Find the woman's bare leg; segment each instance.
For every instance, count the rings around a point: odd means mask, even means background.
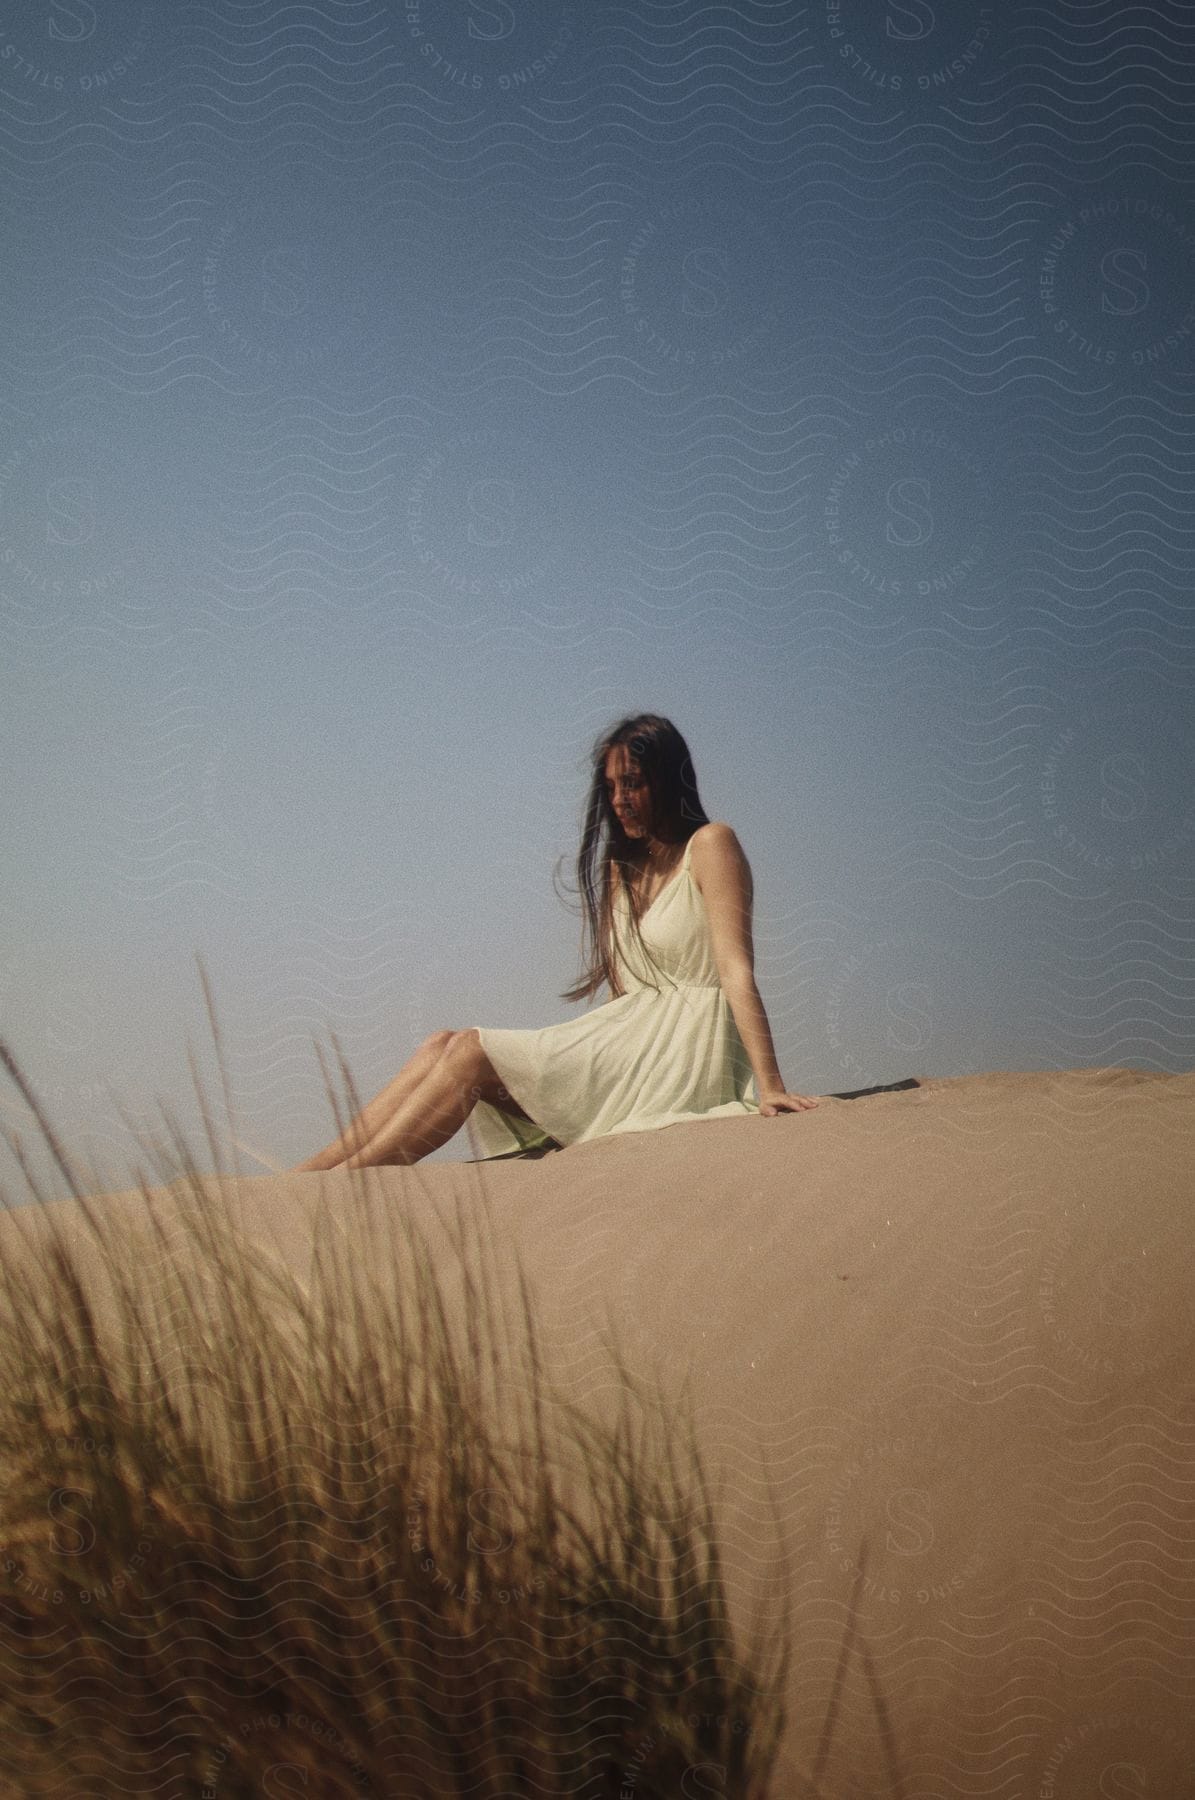
[[[475,1029],[458,1032],[421,1081],[398,1105],[387,1122],[366,1144],[346,1159],[344,1166],[350,1169],[383,1164],[406,1165],[415,1163],[450,1140],[461,1127],[478,1100],[488,1093],[505,1093],[485,1055]]]
[[[340,1137],[288,1172],[306,1172],[330,1169],[344,1162],[380,1131],[402,1103],[422,1082],[443,1054],[455,1035],[451,1030],[444,1030],[431,1035],[391,1081],[364,1107]]]

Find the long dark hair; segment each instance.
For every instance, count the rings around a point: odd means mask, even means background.
[[[684,738],[671,721],[657,714],[645,713],[624,717],[600,735],[591,754],[592,773],[577,864],[578,890],[583,897],[582,960],[584,972],[580,981],[560,997],[571,1002],[591,997],[605,981],[614,997],[622,995],[614,954],[613,865],[617,863],[630,899],[631,929],[650,965],[657,967],[641,937],[639,901],[630,881],[646,864],[646,847],[627,836],[610,802],[606,786],[606,760],[610,750],[624,745],[646,781],[651,801],[653,834],[668,844],[682,846],[709,819],[701,803],[691,756]]]

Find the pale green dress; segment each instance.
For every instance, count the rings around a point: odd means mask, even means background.
[[[574,1019],[539,1029],[478,1028],[481,1044],[502,1083],[534,1123],[480,1101],[468,1116],[467,1127],[476,1158],[568,1145],[618,1133],[645,1131],[702,1119],[758,1115],[750,1062],[717,976],[704,904],[690,870],[691,837],[678,869],[640,919],[641,932],[659,968],[653,971],[629,934],[630,902],[620,886],[615,897],[616,954],[624,993]]]

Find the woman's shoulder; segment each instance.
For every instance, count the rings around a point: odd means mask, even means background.
[[[715,854],[721,849],[742,850],[738,837],[732,826],[724,820],[708,821],[697,828],[692,835],[690,840],[695,854],[702,855],[713,849]]]
[[[703,872],[723,861],[743,864],[746,860],[735,829],[724,819],[704,822],[691,836],[690,865],[700,890]]]

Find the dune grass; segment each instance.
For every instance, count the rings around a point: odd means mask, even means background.
[[[237,1230],[241,1177],[225,1174],[203,1091],[199,1096],[217,1180],[207,1176],[168,1119],[172,1152],[155,1147],[158,1181],[177,1202],[168,1213],[139,1168],[120,1216],[74,1170],[10,1052],[0,1050],[78,1204],[48,1202],[11,1139],[34,1199],[8,1215],[0,1245],[0,1775],[21,1795],[233,1797],[299,1793],[419,1800],[592,1796],[592,1800],[763,1799],[779,1750],[789,1646],[786,1618],[756,1624],[749,1649],[738,1649],[727,1613],[713,1503],[691,1426],[666,1396],[648,1393],[609,1344],[618,1416],[590,1414],[552,1392],[536,1333],[533,1297],[517,1268],[518,1307],[503,1310],[489,1202],[440,1217],[418,1165],[384,1181],[419,1182],[429,1230],[395,1205],[380,1230],[376,1169],[292,1178],[322,1184],[308,1260],[278,1257]],[[341,1058],[352,1113],[361,1105]]]

